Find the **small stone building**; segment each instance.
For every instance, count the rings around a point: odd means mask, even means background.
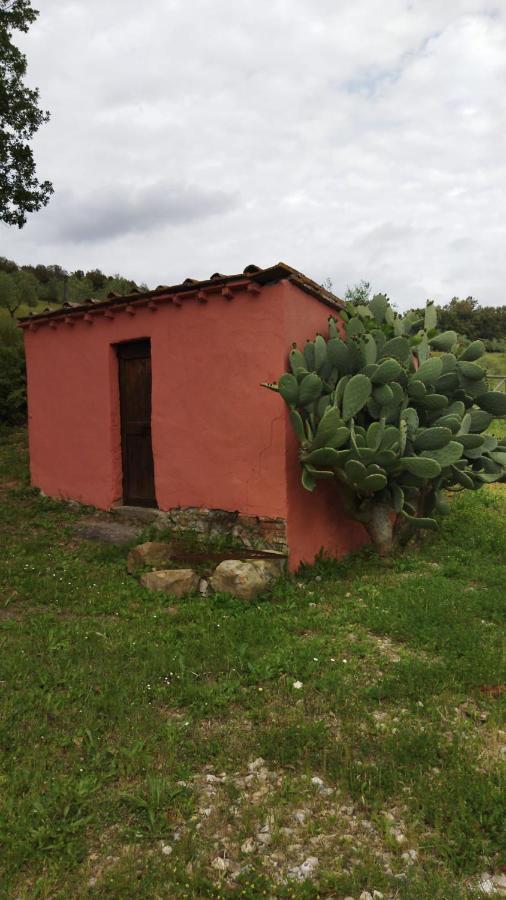
[[[105,510],[121,505],[158,508],[172,525],[212,534],[228,531],[250,543],[288,551],[291,569],[313,560],[320,549],[338,558],[367,540],[361,525],[345,518],[336,489],[320,483],[312,495],[301,487],[297,444],[281,397],[259,386],[262,381],[275,381],[286,367],[288,349],[294,341],[301,346],[318,331],[326,333],[329,314],[337,318],[343,302],[285,263],[263,269],[250,265],[240,275],[224,276],[218,273],[203,281],[187,278],[182,284],[64,306],[22,319],[27,362],[31,483],[52,497],[70,499]]]

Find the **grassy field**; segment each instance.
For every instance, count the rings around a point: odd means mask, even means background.
[[[488,353],[482,358],[482,362],[484,363],[487,370],[491,375],[501,375],[506,376],[506,353]]]
[[[24,432],[11,430],[0,437],[0,688],[0,897],[31,898],[358,898],[363,890],[390,898],[478,898],[478,879],[485,871],[497,876],[505,862],[505,701],[506,487],[456,497],[440,532],[385,566],[366,553],[340,564],[322,563],[280,583],[272,599],[249,605],[221,595],[173,602],[164,595],[148,594],[125,571],[126,549],[78,541],[71,527],[78,513],[28,488]]]

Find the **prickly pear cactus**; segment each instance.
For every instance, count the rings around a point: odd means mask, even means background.
[[[448,512],[446,490],[478,489],[485,484],[503,479],[506,467],[506,439],[499,440],[486,432],[493,418],[506,418],[506,394],[490,390],[485,371],[479,362],[486,349],[480,340],[462,349],[455,331],[437,332],[437,309],[429,301],[423,319],[414,311],[401,316],[393,310],[384,294],[375,296],[367,307],[350,305],[340,314],[341,323],[330,317],[328,338],[320,334],[301,349],[294,345],[289,354],[289,369],[276,384],[263,385],[280,393],[290,410],[291,421],[299,442],[302,484],[312,492],[320,479],[339,481],[349,514],[364,524],[379,552],[386,556],[402,526],[436,529],[435,512]]]

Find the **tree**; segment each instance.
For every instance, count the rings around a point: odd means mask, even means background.
[[[26,376],[22,334],[14,322],[6,316],[1,316],[0,321],[0,423],[17,425],[23,423],[26,418]]]
[[[276,384],[264,385],[280,393],[289,408],[292,425],[299,440],[303,487],[312,492],[321,478],[339,487],[348,515],[363,524],[380,556],[389,554],[396,540],[418,528],[437,528],[434,512],[448,512],[446,491],[475,490],[488,483],[503,480],[506,469],[506,437],[499,440],[486,432],[494,417],[506,418],[506,394],[489,390],[485,371],[477,362],[486,349],[479,339],[462,349],[455,331],[438,332],[436,307],[429,302],[421,319],[416,311],[403,316],[394,312],[384,294],[372,297],[368,307],[349,304],[341,314],[344,338],[335,319],[329,318],[329,340],[320,335],[305,344],[303,353],[294,345],[289,354],[290,372],[285,372]]]
[[[17,225],[20,229],[26,222],[26,215],[39,209],[47,204],[53,189],[49,181],[38,182],[34,158],[29,142],[42,124],[49,119],[49,114],[39,108],[39,93],[37,89],[29,89],[24,83],[27,65],[25,55],[12,43],[12,31],[26,32],[39,14],[32,8],[30,0],[0,0],[0,219],[10,225]]]
[[[360,282],[356,283],[353,287],[347,286],[345,296],[345,300],[352,303],[356,306],[363,305],[367,305],[370,299],[371,287],[370,282],[362,279]]]
[[[31,308],[37,305],[38,299],[38,295],[37,291],[38,285],[37,281],[31,273],[19,270],[11,274],[0,272],[0,308],[5,308],[14,319],[21,305],[25,305]]]

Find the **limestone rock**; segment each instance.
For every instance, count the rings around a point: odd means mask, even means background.
[[[153,541],[149,541],[135,547],[129,552],[127,560],[127,569],[130,574],[134,574],[138,568],[146,565],[155,566],[166,566],[171,560],[172,548],[169,543]]]
[[[157,571],[143,573],[140,579],[140,583],[150,591],[162,591],[173,596],[180,597],[187,593],[198,589],[199,581],[198,575],[191,569],[166,569]]]
[[[230,559],[220,562],[210,580],[213,590],[230,594],[244,600],[252,600],[270,588],[281,574],[283,565],[282,560],[251,559],[242,561]]]

